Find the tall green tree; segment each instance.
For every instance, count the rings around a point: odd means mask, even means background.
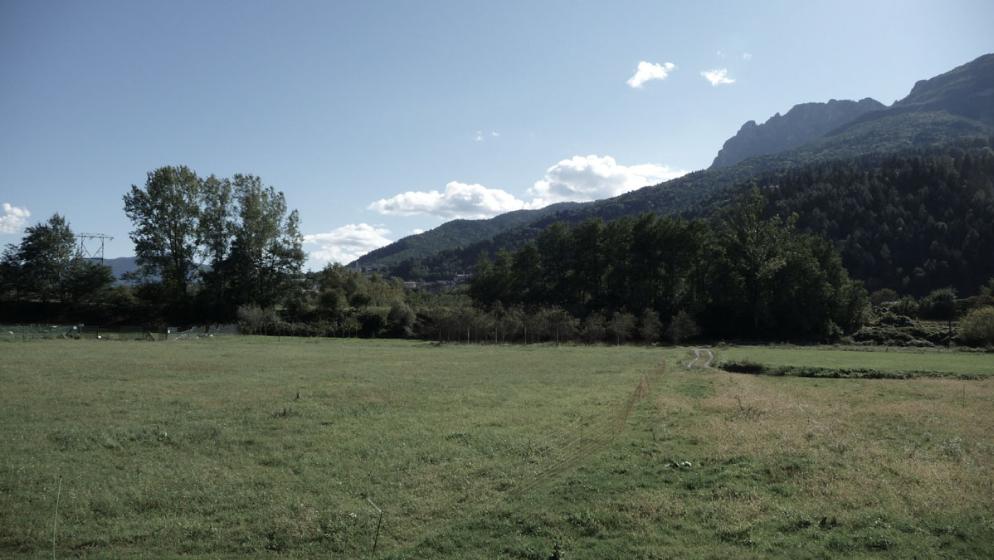
[[[299,230],[299,215],[295,209],[288,214],[284,194],[271,187],[264,187],[259,177],[248,175],[235,175],[232,182],[238,213],[227,266],[233,296],[239,304],[252,303],[265,307],[275,304],[284,292],[300,275],[306,256],[302,248],[303,237]]]
[[[230,276],[227,263],[230,256],[231,242],[235,229],[236,210],[231,180],[219,178],[212,175],[201,181],[200,210],[197,225],[197,241],[207,266],[199,272],[203,283],[203,298],[210,309],[210,314],[215,317],[230,315],[230,309],[226,309],[226,291]]]
[[[42,301],[58,300],[63,298],[65,284],[70,277],[75,253],[75,237],[64,217],[55,213],[48,221],[27,227],[20,243],[16,245],[9,245],[3,258],[8,282],[14,289],[19,299],[38,299]]]
[[[201,182],[195,173],[185,166],[166,166],[148,173],[144,187],[132,185],[131,189],[124,197],[124,209],[134,228],[129,234],[135,246],[137,263],[145,279],[158,278],[161,282],[168,298],[174,302],[187,300],[190,283],[194,278],[199,247],[199,222],[201,211]]]
[[[92,299],[110,286],[115,281],[109,268],[80,258],[76,254],[75,237],[65,218],[56,213],[47,221],[27,228],[20,243],[8,246],[0,263],[3,278],[1,292],[14,293],[14,298],[22,300],[58,301],[76,303]]]

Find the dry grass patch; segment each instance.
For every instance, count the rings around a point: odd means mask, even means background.
[[[688,436],[705,444],[701,458],[704,467],[714,466],[730,475],[709,492],[713,501],[699,509],[697,514],[720,525],[752,533],[778,516],[797,517],[781,524],[780,532],[839,524],[849,539],[839,551],[890,549],[901,540],[894,534],[950,534],[994,537],[994,447],[991,442],[994,431],[994,380],[967,381],[926,379],[904,380],[825,380],[762,377],[723,373],[681,372],[675,376],[700,376],[710,380],[714,394],[689,403],[671,395],[657,398],[660,414],[686,413],[688,405],[698,410],[694,421],[684,423]]]

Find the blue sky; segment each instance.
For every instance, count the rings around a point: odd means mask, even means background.
[[[128,1],[2,1],[0,12],[0,244],[17,241],[21,228],[58,212],[67,215],[75,230],[113,234],[107,256],[132,254],[121,196],[150,170],[163,165],[186,164],[201,174],[253,173],[286,193],[290,206],[299,208],[314,267],[333,259],[349,259],[375,246],[459,217],[480,217],[555,201],[596,199],[707,166],[725,140],[749,119],[761,122],[799,102],[871,96],[887,104],[904,96],[915,83],[994,50],[994,1],[848,2],[480,2]]]

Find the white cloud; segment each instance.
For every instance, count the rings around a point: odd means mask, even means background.
[[[346,225],[325,233],[304,235],[304,245],[317,247],[307,250],[309,257],[310,263],[319,267],[331,262],[346,264],[375,249],[387,245],[393,241],[385,236],[390,233],[389,229],[374,226],[364,223]]]
[[[583,202],[612,197],[640,188],[657,184],[681,176],[687,172],[663,165],[649,163],[629,166],[618,164],[612,156],[586,155],[565,159],[548,168],[541,180],[535,182],[527,192],[531,199],[528,203],[504,190],[454,181],[447,184],[444,191],[411,191],[375,201],[367,208],[381,214],[403,216],[428,215],[444,219],[483,219],[519,209],[537,209],[554,203],[570,201]],[[421,229],[415,229],[414,234],[423,233]]]
[[[381,214],[406,216],[419,215],[430,215],[446,219],[454,219],[458,218],[473,219],[487,218],[510,211],[521,209],[527,206],[524,202],[504,190],[490,188],[477,184],[468,184],[452,180],[446,186],[443,193],[436,190],[426,191],[410,191],[373,202],[368,208]]]
[[[425,232],[427,230],[420,228],[414,228],[412,231],[412,235],[418,235]]]
[[[546,170],[545,177],[534,184],[528,193],[535,198],[528,206],[532,208],[538,208],[555,202],[572,201],[588,201],[611,197],[643,187],[657,184],[684,175],[684,171],[672,169],[664,165],[652,164],[644,164],[628,166],[618,164],[612,156],[587,155],[589,156],[576,156],[561,161]]]
[[[17,233],[23,228],[31,214],[26,208],[18,207],[6,202],[2,204],[2,214],[0,214],[0,233],[7,234]]]
[[[714,86],[731,84],[735,82],[735,79],[727,77],[728,71],[724,68],[719,69],[714,69],[706,71],[702,71],[701,75]]]
[[[500,136],[500,133],[496,131],[491,131],[491,136],[495,138]]]
[[[484,138],[483,131],[479,130],[476,130],[474,134],[474,142],[483,142]]]
[[[743,52],[741,56],[743,60],[748,61],[750,61],[753,57],[752,53],[747,52]]]
[[[641,88],[644,83],[653,80],[662,80],[667,78],[670,72],[676,69],[675,64],[668,62],[661,64],[644,61],[640,61],[637,67],[635,74],[625,82],[632,88]]]

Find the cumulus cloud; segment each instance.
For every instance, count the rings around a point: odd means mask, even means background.
[[[632,88],[641,88],[644,83],[653,80],[662,80],[667,78],[670,72],[676,69],[675,64],[668,62],[661,64],[644,61],[639,61],[635,74],[625,82]]]
[[[17,233],[23,228],[31,214],[26,208],[18,207],[6,202],[2,204],[2,214],[0,214],[0,233],[9,234]]]
[[[377,248],[390,244],[393,241],[386,237],[390,232],[388,229],[374,226],[364,223],[344,225],[329,232],[305,235],[304,240],[305,249],[309,246],[308,253],[309,259],[313,265],[322,266],[331,262],[346,264]]]
[[[747,61],[751,60],[753,56],[751,53],[747,52],[743,52],[741,56],[743,60]]]
[[[533,209],[553,203],[567,201],[588,201],[611,197],[646,186],[652,185],[681,176],[686,172],[651,163],[628,166],[618,164],[612,156],[587,155],[565,159],[547,169],[543,179],[536,182],[528,193],[535,198],[528,206]]]
[[[430,215],[446,219],[478,219],[487,218],[510,211],[526,208],[525,202],[501,189],[489,188],[479,184],[468,184],[452,180],[446,185],[444,193],[436,190],[426,191],[411,191],[375,201],[368,208],[381,214],[405,216],[420,215]]]
[[[701,75],[713,86],[732,84],[736,81],[732,78],[728,77],[728,70],[724,67],[719,69],[714,69],[701,72]]]

